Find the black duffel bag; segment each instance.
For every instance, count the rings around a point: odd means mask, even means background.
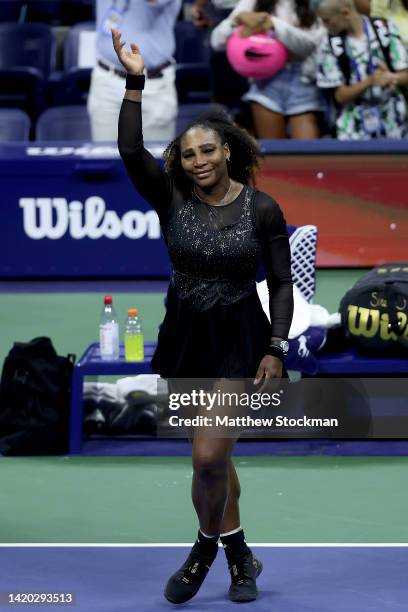
[[[75,355],[64,357],[58,356],[49,337],[38,337],[26,343],[15,342],[4,362],[0,385],[0,455],[50,455],[67,453],[68,448],[70,395],[72,371]]]
[[[360,278],[341,300],[340,311],[343,330],[350,343],[355,347],[363,351],[378,354],[402,354],[408,349],[408,263],[397,263],[378,266]]]

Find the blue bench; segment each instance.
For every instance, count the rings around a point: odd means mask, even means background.
[[[376,375],[387,377],[391,374],[402,375],[408,375],[408,358],[369,356],[359,354],[351,348],[345,352],[331,353],[316,353],[319,368],[315,376],[334,376],[365,376]]]
[[[69,454],[80,454],[83,422],[83,385],[85,376],[99,376],[118,375],[131,376],[152,373],[150,362],[156,347],[156,341],[145,342],[145,360],[141,362],[125,362],[123,343],[120,347],[120,358],[116,361],[103,361],[100,356],[99,343],[95,342],[88,347],[73,369],[70,416]],[[386,377],[391,375],[408,376],[408,358],[382,358],[359,355],[353,349],[346,352],[317,354],[319,369],[315,377],[349,377],[356,376],[367,377],[375,375]]]
[[[106,361],[101,359],[99,346],[99,342],[95,342],[88,347],[80,359],[73,368],[70,411],[69,454],[76,454],[80,453],[83,422],[83,385],[85,376],[98,376],[121,375],[128,376],[152,373],[150,366],[150,361],[152,357],[156,346],[156,342],[145,342],[145,360],[142,362],[131,362],[125,361],[123,344],[120,345],[120,353],[119,360],[115,361]]]

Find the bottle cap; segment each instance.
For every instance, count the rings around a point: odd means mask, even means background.
[[[112,304],[112,296],[110,295],[106,295],[104,298],[104,303],[105,305]]]
[[[137,316],[139,314],[139,310],[135,309],[128,309],[128,316]]]

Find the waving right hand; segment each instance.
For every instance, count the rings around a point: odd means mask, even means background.
[[[111,28],[113,46],[120,62],[126,70],[128,74],[137,75],[143,74],[144,66],[144,62],[139,49],[135,43],[130,43],[131,52],[126,51],[125,46],[126,42],[121,42],[121,31]]]

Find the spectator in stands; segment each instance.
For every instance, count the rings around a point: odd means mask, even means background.
[[[372,0],[371,7],[371,15],[388,19],[392,19],[392,20],[398,28],[402,39],[406,47],[408,48],[408,0]]]
[[[352,0],[318,0],[319,4],[318,13],[329,31],[319,48],[317,81],[320,88],[330,89],[333,93],[334,100],[338,107],[338,114],[336,122],[337,137],[342,140],[366,140],[374,138],[403,138],[407,133],[407,112],[405,100],[399,88],[408,83],[408,55],[395,24],[381,20],[371,20],[357,12]]]
[[[195,0],[192,4],[191,16],[194,24],[198,27],[213,27],[219,23],[228,16],[230,12],[234,9],[238,1],[239,0]]]
[[[177,112],[177,94],[175,86],[175,63],[173,59],[175,48],[175,38],[174,29],[181,6],[181,0],[96,0],[97,50],[97,64],[92,73],[88,104],[93,141],[116,141],[118,118],[123,96],[123,89],[126,75],[111,45],[111,27],[121,29],[125,42],[131,36],[137,39],[145,60],[146,70],[146,86],[144,91],[143,120],[144,135],[146,140],[168,140],[174,137]]]
[[[354,4],[358,12],[361,14],[369,16],[371,12],[371,0],[354,0]]]
[[[286,138],[286,121],[292,137],[297,139],[318,138],[320,134],[319,128],[318,113],[324,110],[324,102],[315,82],[316,68],[314,54],[321,39],[324,35],[324,29],[308,6],[308,0],[240,0],[231,14],[214,29],[211,40],[213,48],[220,49],[224,47],[228,38],[239,24],[245,27],[245,35],[273,30],[277,38],[286,46],[290,53],[290,57],[285,67],[269,80],[252,80],[249,90],[243,99],[250,102],[256,136],[260,138]]]
[[[211,94],[213,102],[226,105],[231,109],[236,109],[240,104],[240,100],[248,88],[248,81],[233,70],[228,61],[225,50],[216,50],[211,47],[210,56],[211,80]],[[194,0],[192,7],[192,19],[194,26],[202,28],[213,28],[219,24],[223,19],[227,18],[233,8],[237,5],[238,0]]]

